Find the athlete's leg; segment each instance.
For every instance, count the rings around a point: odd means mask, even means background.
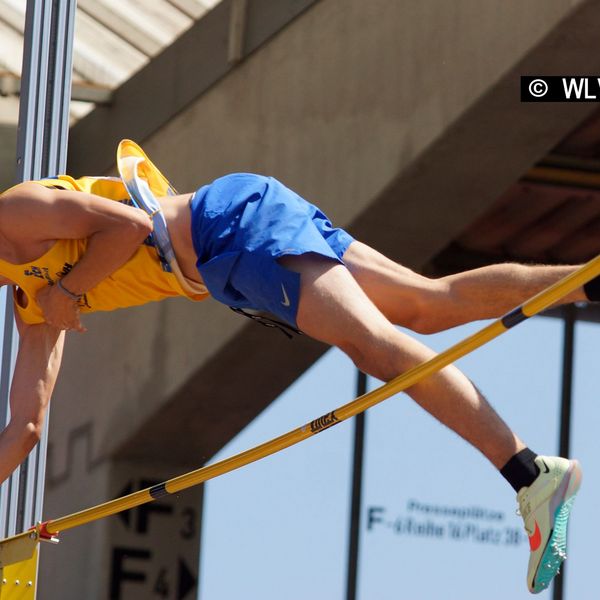
[[[417,403],[477,448],[493,463],[516,490],[531,548],[528,567],[527,581],[530,591],[537,592],[545,590],[558,571],[566,555],[566,531],[570,510],[581,479],[581,472],[577,462],[559,458],[538,456],[529,450],[507,426],[470,381],[452,365],[405,390]],[[346,352],[363,371],[387,380],[432,357],[434,353],[426,347],[398,331],[375,306],[345,266],[311,254],[280,259],[285,266],[301,273],[301,289],[297,321],[300,328],[312,337],[337,346]],[[413,276],[406,272],[405,277],[409,279]]]
[[[396,329],[374,305],[345,267],[332,261],[312,254],[298,256],[287,256],[279,260],[284,266],[301,273],[301,291],[297,321],[299,328],[312,337],[340,348],[348,354],[360,369],[382,380],[388,380],[434,356],[434,352]],[[470,381],[455,366],[449,366],[406,391],[422,407],[481,451],[497,468],[501,468],[513,456],[525,446],[508,427]]]
[[[498,317],[575,270],[578,267],[564,266],[530,266],[514,264],[493,265],[437,279],[428,279],[396,263],[363,243],[354,241],[344,255],[344,261],[350,271],[369,297],[390,321],[422,333],[431,333],[474,320]],[[562,303],[586,300],[581,289],[566,297]]]

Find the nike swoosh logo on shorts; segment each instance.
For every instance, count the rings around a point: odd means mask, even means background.
[[[291,304],[289,297],[285,288],[283,284],[281,284],[281,288],[283,293],[283,299],[280,303],[285,307],[289,307]]]

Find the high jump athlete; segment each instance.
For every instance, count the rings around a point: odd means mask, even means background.
[[[362,371],[386,381],[435,356],[433,351],[396,328],[396,324],[421,333],[432,333],[474,320],[496,318],[575,270],[569,266],[494,265],[432,280],[396,263],[332,225],[321,211],[273,178],[250,174],[229,174],[191,193],[177,194],[136,144],[125,140],[119,147],[120,178],[85,177],[77,180],[64,176],[16,185],[0,196],[0,284],[13,286],[20,342],[10,394],[11,421],[0,435],[0,481],[6,479],[38,441],[60,365],[67,330],[85,331],[79,317],[82,313],[114,310],[178,295],[197,300],[210,296],[234,308],[260,310],[318,340],[342,349]],[[514,488],[531,547],[527,577],[529,591],[536,593],[546,589],[565,558],[566,530],[571,505],[582,478],[577,460],[537,455],[509,428],[475,386],[454,366],[449,366],[406,390],[413,400],[481,452]],[[566,298],[564,302],[600,300],[600,282],[596,279]]]

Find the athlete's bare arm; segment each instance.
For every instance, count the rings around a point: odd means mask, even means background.
[[[152,230],[152,224],[147,214],[141,210],[91,194],[62,190],[50,189],[35,183],[29,182],[15,187],[0,197],[0,240],[7,260],[14,262],[25,262],[40,257],[57,239],[88,239],[88,244],[84,256],[62,280],[64,287],[74,294],[82,294],[88,291],[126,262]],[[55,286],[51,286],[39,293],[37,298],[47,323],[61,329],[76,329],[82,331],[76,303]]]
[[[11,419],[9,424],[0,434],[0,482],[4,481],[25,458],[38,441],[43,427],[45,415],[60,367],[62,355],[65,332],[46,324],[24,325],[17,314],[16,318],[19,331],[19,346],[10,395]]]

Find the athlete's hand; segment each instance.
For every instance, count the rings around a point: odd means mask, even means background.
[[[37,295],[36,300],[42,311],[45,321],[50,325],[58,329],[65,330],[74,330],[83,333],[87,331],[81,323],[79,309],[77,302],[71,299],[59,289],[57,285],[53,285],[40,290]]]

